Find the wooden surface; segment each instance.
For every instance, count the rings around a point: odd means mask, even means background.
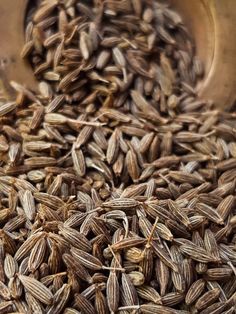
[[[12,91],[8,83],[10,80],[14,80],[32,88],[36,87],[36,83],[33,76],[32,71],[28,63],[20,58],[20,53],[24,43],[24,22],[26,7],[29,0],[0,0],[0,31],[1,35],[0,54],[0,76],[1,84],[4,88],[6,93],[11,95]]]
[[[173,6],[181,15],[185,23],[190,30],[195,40],[197,53],[204,62],[205,70],[205,77],[198,87],[198,93],[200,97],[211,99],[216,103],[218,107],[225,110],[231,106],[236,98],[236,42],[235,38],[236,20],[236,0],[170,0]],[[0,10],[1,14],[0,25],[1,35],[0,58],[0,85],[4,86],[5,92],[10,94],[11,90],[7,82],[11,80],[17,81],[33,89],[37,86],[29,65],[21,59],[19,55],[24,42],[24,22],[27,0],[0,0]]]
[[[204,63],[205,71],[205,75],[204,79],[198,86],[198,94],[201,98],[210,99],[222,110],[227,110],[232,106],[236,99],[236,38],[235,34],[236,26],[236,0],[170,0],[171,5],[181,14],[184,22],[190,30],[195,41],[197,54]]]
[[[200,96],[212,98],[221,109],[226,109],[231,107],[236,100],[236,38],[235,34],[236,26],[236,0],[204,0],[205,5],[209,5],[215,29],[214,55],[212,65],[200,92]]]

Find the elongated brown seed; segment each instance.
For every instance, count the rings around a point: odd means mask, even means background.
[[[30,277],[23,275],[19,275],[19,278],[26,290],[28,290],[34,297],[40,301],[45,304],[51,304],[53,299],[53,296],[50,290],[39,281],[31,277]]]

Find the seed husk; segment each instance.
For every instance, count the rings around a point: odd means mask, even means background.
[[[34,278],[23,275],[19,275],[19,278],[26,290],[30,293],[37,299],[43,303],[46,304],[51,304],[53,299],[53,296],[50,290],[40,282]]]
[[[153,288],[149,286],[145,285],[144,285],[137,288],[137,292],[140,297],[145,300],[153,302],[157,304],[162,304],[162,300],[161,297],[157,291]]]
[[[205,281],[202,279],[198,279],[200,280],[195,281],[190,287],[187,293],[185,298],[186,304],[190,305],[191,304],[196,300],[197,300],[202,293],[203,293],[205,285]]]
[[[117,311],[119,303],[119,296],[120,298],[119,289],[119,285],[116,273],[117,272],[111,271],[108,278],[107,285],[107,295],[109,295],[110,296],[107,301],[108,303],[108,307],[110,311],[115,313]]]
[[[96,313],[95,309],[90,301],[82,295],[80,294],[76,294],[75,297],[75,303],[77,308],[83,312],[87,314],[94,314]]]
[[[217,289],[213,289],[207,292],[198,299],[195,306],[199,310],[206,308],[208,306],[216,300],[217,300],[220,294],[220,290],[216,288]]]

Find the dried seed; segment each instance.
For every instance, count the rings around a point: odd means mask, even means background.
[[[118,133],[116,129],[112,134],[108,141],[107,153],[106,156],[108,164],[112,164],[116,160],[118,156],[119,148]]]
[[[83,313],[88,314],[94,314],[96,313],[95,309],[90,301],[82,295],[80,294],[76,294],[75,297],[75,301],[76,307],[78,307]]]
[[[4,261],[4,268],[5,274],[9,280],[11,278],[16,274],[17,269],[18,271],[18,266],[15,260],[11,255],[7,253]]]
[[[83,265],[87,268],[91,269],[92,270],[100,270],[104,267],[103,266],[100,260],[95,257],[94,256],[83,251],[75,248],[72,248],[71,251],[72,254],[75,259],[76,259]]]
[[[139,177],[139,172],[140,172],[139,168],[136,154],[132,151],[134,150],[129,150],[126,156],[126,159],[125,159],[128,172],[130,176],[134,182],[138,182],[137,181]]]
[[[72,152],[72,158],[74,166],[74,168],[77,174],[82,177],[83,176],[85,175],[86,170],[86,166],[84,157],[83,153],[81,149],[74,149],[73,147]]]
[[[37,299],[41,302],[45,304],[51,304],[53,299],[53,296],[51,292],[47,287],[37,280],[31,277],[30,277],[23,275],[19,275],[19,278],[26,290],[30,293]]]
[[[59,227],[60,232],[66,240],[74,246],[79,249],[81,249],[87,252],[91,251],[91,244],[89,240],[82,234],[76,230],[72,228],[61,225],[57,226]]]
[[[205,216],[210,220],[218,224],[224,224],[222,217],[218,214],[218,212],[211,207],[207,205],[202,203],[198,203],[196,206],[198,212],[204,216]]]
[[[159,294],[155,289],[149,286],[145,285],[144,285],[137,288],[137,292],[140,297],[145,300],[150,301],[157,304],[162,304],[161,296]]]
[[[184,244],[180,246],[180,251],[188,255],[193,259],[200,262],[205,263],[217,261],[219,259],[217,259],[213,256],[209,254],[208,253],[207,251],[200,247],[192,243],[190,244]]]
[[[191,304],[196,300],[197,300],[202,293],[203,293],[205,286],[205,281],[203,279],[199,279],[192,284],[188,290],[187,295],[186,293],[185,300],[186,304],[190,305]]]
[[[30,254],[28,263],[28,267],[31,272],[34,272],[41,264],[43,262],[46,251],[46,242],[45,238],[40,238],[35,244]]]
[[[107,285],[106,290],[107,288],[107,295],[109,296],[107,300],[108,304],[108,307],[111,312],[114,313],[116,312],[118,308],[120,295],[119,292],[119,285],[116,273],[113,271],[111,271],[108,278]]]
[[[176,264],[176,263],[173,262],[165,251],[154,242],[152,242],[152,246],[156,255],[162,260],[162,262],[172,269],[174,272],[178,272],[178,268]]]
[[[184,294],[179,292],[171,292],[167,294],[163,297],[162,298],[163,305],[168,306],[172,306],[172,308],[175,304],[176,305],[180,303],[184,300]]]
[[[132,92],[131,90],[131,96],[134,102],[138,108],[139,109],[145,113],[148,112],[153,116],[153,118],[161,123],[165,123],[166,121],[165,119],[160,117],[159,113],[148,103],[138,91],[133,90]]]
[[[220,294],[220,290],[216,288],[217,289],[213,289],[207,292],[198,299],[195,305],[198,310],[204,309],[216,300],[217,300]]]

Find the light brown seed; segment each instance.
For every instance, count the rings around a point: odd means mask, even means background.
[[[7,301],[11,300],[11,297],[10,292],[7,286],[1,281],[0,282],[0,294],[1,298],[2,298]]]
[[[92,278],[84,266],[79,263],[70,255],[66,253],[64,253],[62,257],[64,263],[71,272],[72,270],[73,276],[75,273],[77,277],[91,284],[92,282]],[[73,279],[74,280],[75,280],[74,276]]]
[[[176,292],[171,292],[162,297],[162,299],[163,305],[167,306],[171,306],[172,307],[176,305],[181,303],[184,299],[184,293]]]
[[[139,204],[139,202],[134,199],[130,198],[126,198],[125,197],[121,198],[104,202],[102,206],[105,208],[117,209],[121,209],[121,210],[125,208],[129,209],[130,208],[134,208],[138,206]]]
[[[50,102],[46,108],[45,113],[50,113],[58,110],[59,108],[63,103],[65,99],[65,96],[63,95],[59,95],[57,96]]]
[[[16,273],[18,269],[18,266],[15,260],[11,255],[7,253],[4,261],[4,269],[5,275],[6,275],[8,279],[13,278]]]
[[[137,292],[140,297],[145,300],[153,302],[157,304],[162,304],[161,296],[159,294],[155,289],[147,285],[142,285],[144,286],[137,287]]]
[[[86,169],[85,159],[83,153],[81,149],[78,149],[72,148],[72,158],[74,166],[74,168],[77,174],[82,177],[83,176],[85,175]]]
[[[106,156],[108,164],[112,164],[117,159],[119,150],[119,148],[118,133],[117,128],[112,134],[108,141],[108,144]]]
[[[205,216],[210,220],[218,224],[224,224],[222,217],[220,216],[218,212],[211,207],[207,205],[202,203],[198,203],[196,206],[197,211],[204,216]]]
[[[164,249],[159,246],[154,242],[152,242],[152,246],[156,255],[162,260],[162,262],[172,269],[174,272],[178,272],[178,268],[176,264],[176,263],[173,262],[168,255],[164,250]]]
[[[69,284],[64,284],[55,294],[54,299],[54,303],[52,306],[48,308],[47,312],[48,314],[59,313],[62,311],[65,305],[68,301],[69,296],[70,294],[71,288]]]
[[[126,162],[127,169],[130,176],[134,182],[138,182],[137,181],[139,177],[140,170],[139,168],[136,154],[132,151],[134,150],[129,150],[126,156],[125,162]]]
[[[72,245],[79,249],[81,249],[87,252],[91,251],[91,244],[89,240],[82,234],[75,229],[61,225],[57,226],[59,227],[60,232],[67,241]]]
[[[220,290],[216,288],[217,289],[213,289],[207,292],[198,299],[195,305],[195,307],[199,310],[203,309],[210,305],[211,304],[216,300],[217,300],[220,294]]]
[[[196,300],[197,300],[202,293],[203,293],[205,286],[205,281],[203,279],[199,279],[192,284],[188,290],[187,295],[186,293],[185,300],[186,304],[190,305],[191,304]]]
[[[50,290],[39,281],[31,277],[30,277],[23,275],[19,275],[19,278],[26,290],[33,295],[33,296],[44,304],[51,304],[53,299],[53,296]]]
[[[27,255],[32,249],[38,240],[44,233],[42,232],[37,232],[28,237],[28,238],[18,249],[15,254],[14,258],[18,261],[22,260],[23,258],[27,256]]]
[[[94,314],[96,313],[95,309],[90,301],[82,295],[80,294],[76,294],[75,297],[76,308],[77,306],[83,313],[88,314]]]
[[[139,109],[145,113],[145,112],[149,112],[151,116],[152,114],[153,116],[153,118],[162,123],[165,123],[166,121],[165,119],[160,117],[159,113],[148,103],[138,91],[133,90],[132,92],[131,90],[131,96],[134,102],[138,108]]]
[[[80,37],[80,50],[82,55],[85,60],[88,60],[90,56],[91,52],[91,47],[90,49],[91,43],[90,38],[88,34],[85,32],[81,32]]]
[[[228,195],[228,196],[224,198],[218,206],[216,210],[217,210],[218,214],[225,220],[229,215],[230,214],[233,207],[235,203],[235,199],[233,195]]]
[[[43,311],[42,307],[40,303],[37,299],[33,297],[33,295],[28,292],[27,291],[25,295],[27,303],[31,311],[36,312],[40,314],[44,313],[43,312]]]
[[[108,306],[109,310],[113,313],[115,313],[116,312],[118,308],[120,295],[119,292],[119,285],[116,273],[117,272],[111,271],[109,275],[107,283],[107,287],[106,287],[108,299],[107,298]]]
[[[15,109],[16,109],[17,105],[17,104],[13,102],[10,102],[6,103],[0,103],[0,117],[1,117],[9,113]]]
[[[184,244],[180,246],[180,249],[183,253],[188,255],[193,259],[202,263],[207,263],[212,261],[216,261],[219,259],[217,259],[211,255],[204,249],[192,243],[193,244]]]
[[[107,300],[106,298],[100,289],[96,289],[95,302],[95,308],[97,313],[105,314],[108,313],[108,309]]]
[[[81,250],[74,248],[72,248],[71,251],[72,254],[75,259],[87,268],[91,269],[92,270],[100,270],[104,267],[103,266],[100,260],[92,255]]]
[[[43,237],[36,242],[30,254],[28,263],[28,267],[31,272],[33,272],[40,267],[40,266],[44,259],[46,252],[46,241],[44,237]]]
[[[97,69],[101,70],[102,69],[106,66],[109,61],[109,60],[111,56],[111,54],[109,50],[102,50],[98,56],[97,58],[96,65]]]

